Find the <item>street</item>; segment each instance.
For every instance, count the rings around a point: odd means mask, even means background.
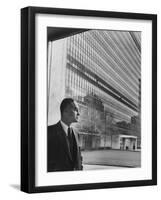
[[[132,167],[140,167],[141,165],[141,152],[134,151],[130,151],[112,150],[92,150],[90,151],[82,151],[83,162],[84,170],[97,169],[117,168]]]

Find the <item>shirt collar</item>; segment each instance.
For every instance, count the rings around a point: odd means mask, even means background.
[[[61,119],[60,122],[64,131],[65,131],[66,135],[68,134],[68,128],[69,128]]]

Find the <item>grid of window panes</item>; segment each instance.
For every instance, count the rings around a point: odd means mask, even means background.
[[[139,112],[138,108],[139,102],[139,87],[141,59],[141,53],[134,42],[134,41],[130,35],[135,33],[127,32],[90,30],[67,38],[67,52],[66,75],[66,96],[74,98],[79,103],[81,111],[81,129],[87,132],[104,133],[106,131],[110,117],[112,116],[112,123],[114,124],[120,121],[125,121],[129,123],[131,121],[131,117],[137,116]],[[139,32],[134,34],[140,41],[140,34]]]

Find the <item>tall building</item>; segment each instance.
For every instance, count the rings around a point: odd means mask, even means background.
[[[80,33],[57,40],[48,42],[48,124],[56,123],[59,118],[59,107],[61,100],[65,97],[72,97],[78,102],[80,110],[80,120],[75,126],[79,131],[81,140],[80,140],[82,149],[90,148],[111,147],[112,135],[120,134],[129,135],[136,135],[140,137],[140,128],[132,127],[132,119],[136,116],[140,116],[141,104],[141,92],[140,88],[141,72],[141,32],[118,31],[96,30],[88,30]]]

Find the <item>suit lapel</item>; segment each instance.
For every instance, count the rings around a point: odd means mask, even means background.
[[[60,122],[58,122],[58,134],[60,137],[60,142],[62,143],[62,147],[64,150],[64,151],[68,156],[71,161],[72,161],[72,159],[69,147],[67,139],[66,134],[62,127]]]
[[[79,148],[78,141],[78,137],[74,130],[75,129],[72,129],[74,137],[75,143],[75,147],[76,159],[78,163],[78,156],[79,158],[78,153],[79,151],[78,146]]]

